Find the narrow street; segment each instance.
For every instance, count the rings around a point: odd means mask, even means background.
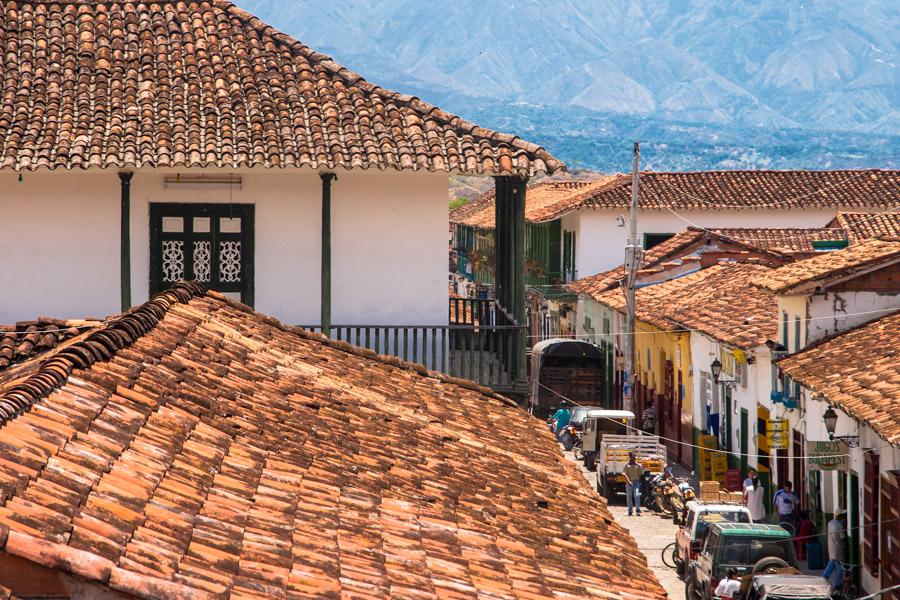
[[[640,550],[647,558],[649,566],[671,598],[680,599],[684,597],[684,584],[675,571],[662,563],[661,552],[666,545],[674,541],[678,526],[673,523],[671,518],[649,510],[642,511],[640,516],[628,516],[624,495],[619,495],[617,501],[609,505],[609,509],[618,523],[628,530],[636,541]],[[588,471],[582,467],[581,471],[592,487],[596,490],[596,473]],[[679,467],[675,467],[676,474],[682,476],[688,474]],[[574,461],[574,455],[570,452],[565,452],[566,457]],[[581,461],[575,461],[580,467]]]

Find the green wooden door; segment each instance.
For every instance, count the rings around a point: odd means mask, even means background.
[[[749,424],[749,420],[748,411],[745,409],[741,409],[740,420],[740,453],[740,469],[742,478],[747,471],[748,467]]]
[[[849,554],[849,562],[853,565],[852,570],[854,581],[858,586],[860,580],[860,566],[861,562],[860,549],[861,545],[860,540],[860,527],[859,494],[859,477],[856,472],[852,471],[850,473],[849,495],[847,507],[849,514],[849,524],[848,528],[850,533]]]

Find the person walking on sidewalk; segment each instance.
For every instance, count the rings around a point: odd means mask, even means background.
[[[832,574],[836,572],[836,579],[834,585],[835,589],[841,589],[844,574],[842,564],[844,556],[846,536],[846,529],[845,525],[846,513],[839,508],[832,519],[827,525],[827,545],[829,557],[829,561],[822,576],[829,582]]]
[[[628,515],[631,516],[633,505],[636,509],[636,515],[641,515],[640,492],[640,479],[643,473],[643,469],[641,465],[636,462],[636,457],[634,452],[630,452],[628,461],[623,470],[623,474],[626,480],[626,494],[628,510]]]
[[[778,523],[782,525],[786,524],[790,525],[790,530],[793,534],[795,530],[795,520],[797,509],[799,506],[799,499],[792,489],[792,482],[786,480],[781,488],[776,492],[773,498],[773,504],[779,520]]]
[[[764,487],[762,486],[758,477],[754,477],[745,488],[744,492],[745,504],[749,510],[751,518],[754,523],[764,523],[766,518],[766,512],[764,498]]]

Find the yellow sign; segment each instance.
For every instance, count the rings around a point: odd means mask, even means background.
[[[766,435],[768,443],[770,449],[779,450],[788,448],[788,421],[784,419],[769,419],[766,424]]]

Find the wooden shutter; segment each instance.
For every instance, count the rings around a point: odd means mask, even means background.
[[[861,537],[863,538],[863,553],[864,565],[875,578],[879,575],[879,547],[878,538],[879,508],[879,455],[867,451],[865,455],[864,490],[864,533]]]
[[[894,555],[900,550],[900,471],[891,471],[883,475],[880,482],[880,494],[881,502],[880,513],[882,521],[880,528],[880,555],[886,557]],[[900,584],[900,560],[882,560],[881,589]],[[900,595],[895,592],[885,598],[896,600]]]

